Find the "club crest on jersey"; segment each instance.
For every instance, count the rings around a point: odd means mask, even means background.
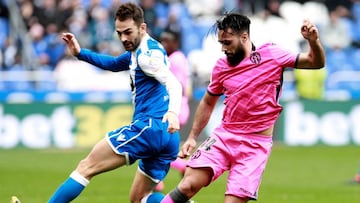
[[[260,56],[259,52],[252,52],[250,56],[250,61],[255,64],[259,64],[261,61],[261,54]]]

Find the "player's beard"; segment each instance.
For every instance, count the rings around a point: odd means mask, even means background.
[[[140,32],[138,32],[137,36],[133,39],[135,40],[129,41],[125,41],[124,40],[123,45],[126,51],[133,51],[137,49],[140,44],[141,39]]]
[[[233,67],[238,65],[244,58],[245,57],[245,53],[243,49],[240,47],[238,47],[235,51],[235,52],[231,54],[229,53],[225,53],[227,57],[227,62],[228,60],[229,65]]]

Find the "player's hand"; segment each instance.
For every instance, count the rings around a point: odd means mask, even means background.
[[[76,38],[75,37],[72,33],[62,33],[62,39],[65,41],[70,52],[73,56],[77,56],[80,52],[80,45]]]
[[[194,148],[195,150],[195,148],[197,144],[196,140],[193,138],[189,137],[184,143],[181,148],[178,154],[178,157],[181,158],[187,158],[192,152]]]
[[[177,114],[173,112],[169,111],[164,115],[162,122],[166,122],[167,120],[168,124],[168,131],[169,133],[173,133],[179,130],[180,128],[179,119]]]
[[[301,27],[301,33],[304,38],[309,41],[316,41],[319,37],[318,28],[312,23],[308,20],[307,19],[303,21],[303,25]]]

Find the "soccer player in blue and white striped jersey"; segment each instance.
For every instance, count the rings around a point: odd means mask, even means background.
[[[71,54],[82,60],[92,64],[102,69],[116,72],[129,70],[130,74],[134,108],[134,113],[132,123],[110,132],[100,141],[94,147],[86,158],[80,161],[77,167],[66,181],[58,188],[50,199],[49,203],[60,203],[69,202],[76,198],[95,175],[118,168],[125,165],[130,165],[139,160],[138,170],[135,175],[130,193],[130,201],[134,203],[149,203],[160,202],[161,196],[152,192],[156,184],[165,178],[170,166],[170,162],[176,159],[179,148],[180,137],[178,131],[180,127],[178,116],[180,109],[182,93],[181,85],[170,71],[167,55],[161,44],[149,36],[142,11],[138,5],[131,3],[121,4],[117,11],[115,19],[115,28],[118,36],[124,46],[126,52],[117,57],[97,53],[81,48],[73,33],[63,33],[62,38],[66,42]]]

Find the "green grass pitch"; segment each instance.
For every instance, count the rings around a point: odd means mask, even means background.
[[[315,203],[360,203],[360,184],[354,184],[350,183],[360,164],[360,146],[332,147],[321,146],[311,147],[291,147],[275,144],[264,175],[260,189],[258,203],[302,203],[306,202]],[[65,150],[51,149],[43,150],[14,149],[10,150],[0,150],[0,203],[10,202],[11,195],[17,195],[23,203],[41,203],[46,201],[62,181],[66,179],[70,173],[75,167],[78,161],[88,153],[89,149],[71,149]],[[137,167],[136,165],[124,167],[95,177],[75,202],[82,203],[129,202],[128,198],[129,188],[135,171]],[[219,179],[196,195],[193,199],[200,203],[218,203],[223,202],[223,195],[225,188],[226,173]],[[165,181],[165,193],[173,188],[180,179],[180,175],[175,171],[171,170]]]

